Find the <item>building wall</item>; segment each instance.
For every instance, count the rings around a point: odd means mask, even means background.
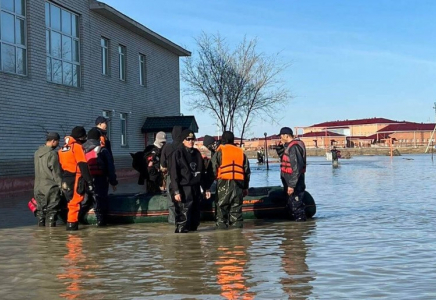
[[[57,0],[53,2],[79,15],[81,76],[81,85],[77,88],[46,82],[45,0],[26,0],[27,50],[28,54],[27,77],[0,72],[0,141],[0,177],[33,175],[33,153],[44,141],[45,131],[58,131],[62,137],[69,134],[74,126],[81,125],[88,130],[94,126],[95,118],[105,110],[112,112],[111,127],[111,140],[117,168],[130,166],[131,161],[129,153],[144,149],[144,137],[141,133],[141,128],[146,116],[167,116],[180,114],[179,56],[135,34],[89,9],[90,0]],[[101,75],[101,55],[100,40],[102,36],[110,40],[110,76]],[[118,43],[127,47],[127,73],[125,82],[118,80]],[[138,58],[139,52],[147,56],[147,87],[139,85],[139,65]],[[127,128],[128,144],[125,148],[121,146],[121,126],[119,113],[128,113]]]

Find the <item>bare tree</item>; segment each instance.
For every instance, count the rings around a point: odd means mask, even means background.
[[[270,56],[257,52],[257,39],[249,40],[245,38],[234,50],[230,49],[225,40],[219,35],[208,35],[204,33],[196,40],[198,48],[198,57],[190,57],[185,62],[185,68],[181,76],[188,86],[186,92],[194,97],[188,104],[194,109],[208,111],[217,118],[223,131],[239,129],[241,134],[241,142],[244,134],[251,124],[254,117],[258,118],[274,120],[273,112],[275,112],[290,99],[289,93],[279,75],[287,68],[289,64],[278,64],[278,55]]]

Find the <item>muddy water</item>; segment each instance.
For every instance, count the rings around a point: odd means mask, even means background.
[[[39,228],[35,226],[35,220],[25,207],[28,194],[3,197],[0,206],[0,299],[372,299],[436,299],[436,237],[435,233],[436,199],[433,186],[436,176],[436,167],[429,156],[416,155],[397,157],[354,157],[349,160],[340,160],[340,168],[334,169],[324,158],[312,157],[308,161],[307,186],[317,203],[316,218],[305,223],[254,221],[246,221],[242,230],[215,231],[212,223],[202,224],[198,233],[174,234],[172,226],[165,224],[137,224],[99,228],[83,225],[78,232],[68,233],[63,226],[52,228]],[[252,186],[279,185],[278,164],[271,164],[268,173],[263,167],[252,163],[253,175]],[[130,190],[139,188],[131,183],[122,183]]]

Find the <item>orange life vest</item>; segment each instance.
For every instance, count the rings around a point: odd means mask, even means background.
[[[289,150],[292,146],[297,145],[302,149],[302,153],[304,164],[304,166],[300,173],[305,173],[306,171],[306,151],[304,143],[301,140],[297,139],[293,139],[289,144],[284,153],[282,157],[281,166],[280,168],[282,173],[292,174],[293,172],[292,166],[291,166],[289,154]]]
[[[77,167],[80,162],[86,162],[86,158],[82,146],[76,142],[74,138],[68,135],[65,139],[65,145],[58,151],[59,159],[60,164],[63,170],[70,173],[80,175],[80,169]]]
[[[244,174],[245,176],[244,167],[244,154],[242,149],[233,145],[222,145],[216,150],[222,152],[221,164],[218,170],[218,174],[217,178],[227,180],[244,180]]]

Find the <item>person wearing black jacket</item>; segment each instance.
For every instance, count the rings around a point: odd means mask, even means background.
[[[193,131],[186,129],[181,133],[180,138],[183,142],[183,146],[176,149],[173,153],[170,160],[169,171],[171,179],[170,192],[174,199],[176,218],[176,233],[185,233],[189,231],[196,231],[200,223],[200,202],[202,197],[201,192],[202,187],[208,200],[210,197],[209,187],[205,186],[204,179],[205,175],[203,159],[199,150],[194,148],[195,138]]]
[[[114,165],[108,149],[101,146],[100,139],[101,136],[100,131],[94,128],[88,131],[88,140],[82,145],[93,180],[94,188],[94,195],[89,192],[87,196],[92,199],[92,195],[95,199],[94,208],[97,220],[97,226],[105,226],[107,221],[108,201],[109,184],[112,186],[113,191],[116,191],[116,187],[118,183]]]
[[[305,207],[303,201],[306,187],[305,183],[306,161],[306,151],[305,144],[299,139],[294,137],[292,129],[288,127],[282,127],[279,134],[284,147],[278,150],[279,156],[281,153],[281,179],[284,186],[284,190],[288,197],[288,206],[290,210],[291,217],[297,221],[306,221]]]
[[[114,161],[113,154],[112,152],[111,143],[107,135],[107,128],[109,120],[106,118],[102,116],[98,116],[95,121],[95,123],[96,127],[93,128],[99,131],[101,135],[100,140],[101,142],[101,146],[106,148],[109,152],[113,163]]]
[[[170,175],[168,171],[169,170],[170,160],[172,153],[178,148],[183,146],[181,139],[180,141],[180,137],[182,130],[182,126],[174,126],[172,130],[172,135],[173,143],[167,143],[162,147],[160,157],[160,162],[162,174],[164,175],[164,179],[166,183],[166,189],[170,196],[167,200],[168,200],[168,223],[175,224],[175,209],[174,205],[175,201],[173,195],[169,193],[169,189],[171,181]]]
[[[163,174],[161,169],[160,160],[161,151],[166,142],[166,136],[165,132],[161,131],[156,134],[154,144],[147,146],[144,151],[144,156],[145,162],[147,166],[147,176],[146,180],[147,184],[147,193],[153,193],[151,194],[161,193],[162,191],[161,189],[164,181]]]

